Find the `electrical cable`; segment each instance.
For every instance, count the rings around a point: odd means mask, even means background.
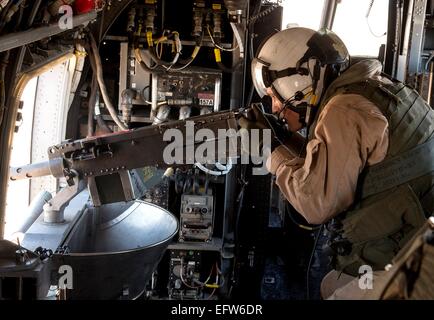
[[[212,298],[216,291],[216,288],[214,288],[210,295],[207,297],[207,300],[210,300]]]
[[[104,120],[101,114],[99,106],[99,105],[98,84],[95,88],[95,95],[94,114],[98,125],[101,130],[105,133],[111,133],[113,132],[108,126]],[[90,53],[88,56],[89,57],[89,61],[94,77],[96,77],[96,65],[95,60],[93,54],[91,54],[91,51],[88,43],[84,43],[83,46],[84,46],[86,51]],[[93,94],[91,91],[91,95]]]
[[[31,27],[33,24],[34,20],[42,2],[42,0],[35,0],[33,4],[33,6],[28,18],[27,27]]]
[[[211,278],[213,270],[214,270],[214,264],[212,265],[209,276],[208,277],[204,282],[200,282],[199,280],[192,280],[195,282],[199,284],[201,286],[192,286],[188,284],[183,276],[184,270],[183,258],[181,258],[180,265],[180,277],[183,284],[192,289],[197,289],[206,287],[207,284]]]
[[[250,22],[248,26],[249,38],[249,53],[250,61],[254,60],[255,55],[254,50],[254,41],[255,35],[254,30],[255,22],[251,23]],[[250,88],[247,100],[247,106],[251,105],[255,89],[253,84],[253,80],[251,83]],[[262,1],[258,1],[257,4],[256,8],[254,8],[253,12],[253,16],[257,15],[260,11],[262,6]]]
[[[90,95],[88,103],[88,134],[87,132],[88,137],[90,137],[94,135],[94,112],[96,101],[97,81],[95,75],[92,75]]]
[[[214,46],[215,47],[223,51],[232,52],[238,49],[239,47],[238,39],[237,37],[237,42],[236,47],[229,49],[224,48],[217,43],[219,41],[215,41],[215,40],[211,33],[209,25],[207,25],[207,28],[208,34]]]
[[[16,13],[20,7],[23,1],[24,0],[10,0],[9,2],[3,10],[3,11],[0,18],[0,33],[2,32],[4,27],[9,23],[12,18]]]
[[[322,230],[323,224],[321,224],[319,228],[315,237],[315,239],[312,251],[310,257],[307,270],[306,277],[306,297],[308,301],[310,298],[310,291],[309,287],[310,281],[310,272],[314,255]]]
[[[194,60],[194,58],[192,58],[191,60],[181,67],[177,68],[171,68],[171,71],[179,71],[183,70],[191,65],[191,64]]]
[[[245,179],[247,167],[245,164],[241,169],[240,175],[239,182],[241,185],[240,191],[237,197],[236,203],[238,204],[237,209],[235,225],[235,236],[238,237],[240,218],[244,200],[244,195],[245,189],[248,184],[248,183]]]
[[[147,98],[145,92],[146,90],[150,88],[150,85],[146,85],[145,88],[140,91],[140,95],[142,99],[146,104],[151,105],[152,105],[152,101],[147,100]],[[157,103],[157,106],[160,106],[168,104],[168,102],[166,101],[161,101]]]
[[[380,38],[386,35],[387,33],[388,32],[384,32],[382,35],[378,35],[374,33],[369,22],[369,17],[375,0],[371,0],[369,4],[367,12],[365,16],[367,25],[370,32],[374,37]]]
[[[297,222],[293,216],[289,207],[289,203],[287,200],[285,203],[285,207],[289,217],[292,222],[300,228],[304,230],[311,231],[315,231],[321,228],[321,225],[306,225],[302,223]]]
[[[143,59],[141,55],[141,49],[137,48],[134,45],[133,49],[135,58],[138,63],[139,61],[139,65],[147,72],[151,74],[153,74],[155,73],[158,66],[157,63],[155,66],[151,67],[146,64]]]
[[[251,17],[248,21],[248,25],[256,23],[257,21],[258,20],[263,18],[270,14],[279,7],[279,6],[275,4]]]
[[[205,287],[208,283],[211,278],[214,268],[214,263],[211,267],[211,269],[209,275],[205,281],[203,282],[200,281],[196,279],[192,280],[196,283],[197,283],[203,287]]]
[[[6,51],[5,53],[0,53],[0,124],[2,123],[3,117],[3,112],[5,107],[6,101],[6,86],[5,82],[6,70],[9,63],[10,51]]]
[[[180,278],[183,284],[189,288],[194,289],[204,288],[202,287],[204,286],[192,286],[188,284],[187,283],[184,278],[183,275],[183,259],[181,259],[180,266],[181,264],[180,277]]]
[[[240,49],[240,58],[241,58],[243,54],[242,51],[242,43],[240,47],[240,44],[237,42],[242,40],[239,36],[235,36],[237,43],[236,47],[229,49],[223,48],[220,44],[219,40],[214,38],[211,33],[209,24],[206,26],[210,38],[214,46],[214,50],[215,60],[218,66],[223,72],[227,73],[231,73],[236,69],[242,64],[243,59],[239,59],[237,63],[233,66],[229,68],[224,65],[221,60],[221,51],[233,52],[234,51],[238,49]],[[234,32],[235,32],[236,28],[232,27]]]
[[[179,71],[183,70],[189,66],[190,66],[193,61],[194,61],[200,50],[202,45],[202,39],[200,43],[200,44],[195,46],[195,48],[188,62],[183,65],[183,66],[176,68],[172,68],[171,71]]]
[[[0,15],[0,34],[3,28],[6,24],[7,23],[5,18],[7,13],[12,5],[13,1],[11,0],[10,0],[3,9],[3,10]]]
[[[25,3],[26,5],[26,0],[23,0],[19,6],[18,17],[16,20],[15,31],[17,31],[22,21],[24,11]]]
[[[240,219],[244,201],[244,197],[245,189],[248,183],[245,179],[247,169],[247,165],[241,165],[240,177],[238,180],[239,184],[241,184],[240,190],[236,200],[237,206],[235,221],[234,239],[235,245],[235,252],[233,264],[232,269],[233,280],[229,289],[229,295],[230,297],[233,289],[233,284],[237,282],[238,275],[237,272],[240,269],[237,269],[237,258],[239,255],[240,246],[239,245],[239,233]]]
[[[166,30],[163,30],[163,33],[161,37],[155,41],[156,43],[155,49],[157,54],[157,56],[160,60],[161,59],[163,48],[163,42],[161,41],[167,40],[167,37],[165,37]]]
[[[429,66],[432,61],[433,61],[434,57],[434,51],[429,57],[426,62],[425,65],[425,71],[429,71]]]
[[[119,118],[114,106],[110,100],[107,89],[104,82],[103,75],[102,64],[97,45],[92,33],[89,33],[90,42],[93,56],[95,60],[96,74],[97,79],[104,102],[114,122],[118,125],[121,130],[128,130],[128,128]]]
[[[241,36],[240,31],[237,27],[238,24],[233,22],[231,22],[230,25],[232,29],[234,36],[236,40],[237,46],[239,48],[241,56],[242,55],[244,54],[244,45]]]
[[[177,62],[180,56],[182,49],[182,44],[180,39],[179,34],[176,30],[170,33],[173,37],[174,48],[176,49],[174,57],[172,61],[171,62],[167,62],[162,60],[158,58],[158,55],[154,46],[150,46],[147,50],[152,60],[159,66],[161,66],[167,70],[167,71],[171,69]],[[160,39],[167,39],[167,37],[163,36],[157,41],[163,41]]]
[[[183,59],[181,56],[178,60],[178,64],[179,64],[182,66],[176,69],[172,68],[171,70],[182,70],[189,66],[195,59],[199,52],[202,46],[204,34],[203,30],[200,36],[196,36],[195,41],[196,44],[193,50],[193,51],[188,59]]]

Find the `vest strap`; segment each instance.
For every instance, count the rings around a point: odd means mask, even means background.
[[[362,181],[361,196],[362,199],[372,195],[377,194],[425,175],[433,171],[434,171],[434,137],[426,142],[416,146],[397,155],[372,166],[366,168],[366,172],[361,177]]]

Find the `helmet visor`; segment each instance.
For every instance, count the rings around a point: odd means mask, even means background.
[[[267,95],[267,88],[271,86],[271,83],[268,83],[268,80],[266,75],[268,70],[269,64],[266,63],[257,58],[254,58],[251,64],[251,68],[252,80],[255,88],[258,94],[261,98]]]

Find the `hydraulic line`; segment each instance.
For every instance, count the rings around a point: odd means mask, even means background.
[[[27,27],[31,27],[33,23],[37,13],[41,5],[42,1],[43,0],[35,0],[33,4],[33,6],[30,14],[28,19],[27,26]]]
[[[2,123],[3,113],[5,107],[6,99],[6,88],[5,81],[6,69],[8,65],[9,61],[10,51],[7,51],[3,53],[0,53],[0,124]]]
[[[237,46],[231,49],[226,49],[221,46],[220,40],[219,38],[215,38],[213,37],[211,32],[209,26],[207,26],[208,35],[209,35],[211,40],[214,45],[214,50],[215,60],[218,66],[222,71],[227,73],[231,73],[238,68],[241,64],[243,59],[239,59],[237,63],[233,66],[230,68],[225,66],[222,62],[221,55],[221,51],[234,51],[241,48],[238,43],[238,39],[242,39],[239,37],[235,36],[236,40],[237,38]],[[232,29],[236,31],[236,28]]]
[[[115,108],[110,100],[104,81],[103,76],[102,65],[99,53],[96,42],[92,34],[89,32],[91,46],[93,55],[95,60],[96,74],[97,79],[104,102],[114,122],[118,125],[121,130],[128,130],[127,126],[118,118],[118,114]]]
[[[157,65],[162,66],[168,70],[170,70],[177,62],[179,58],[181,53],[182,47],[181,41],[178,32],[172,32],[171,34],[173,37],[174,45],[176,49],[174,57],[172,61],[171,62],[167,62],[160,59],[157,55],[154,46],[149,46],[149,48],[147,49],[149,53],[151,58]],[[164,36],[158,40],[156,41],[164,41],[161,39],[168,39]]]
[[[92,54],[88,55],[91,68],[93,73],[93,77],[95,80],[95,87],[91,87],[91,97],[94,96],[95,98],[95,103],[91,105],[92,98],[89,99],[89,107],[92,107],[93,111],[92,112],[92,116],[94,113],[99,128],[105,133],[112,133],[112,131],[107,125],[102,116],[100,112],[99,105],[98,83],[96,77],[96,67],[94,58]],[[83,46],[86,48],[86,51],[91,52],[88,44],[87,43]],[[89,113],[90,115],[90,110]]]
[[[96,102],[97,81],[95,76],[93,74],[91,82],[91,88],[90,95],[88,103],[88,137],[90,137],[94,135],[94,110]]]

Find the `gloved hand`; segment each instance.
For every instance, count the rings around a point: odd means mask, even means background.
[[[241,117],[238,121],[239,126],[242,128],[249,130],[254,129],[265,129],[269,128],[266,120],[264,114],[256,104],[253,104],[251,108],[250,108],[246,111],[245,116]]]
[[[247,130],[256,129],[262,130],[267,129],[271,130],[271,151],[281,144],[290,136],[291,132],[287,130],[285,126],[278,120],[276,116],[267,113],[263,113],[261,109],[254,103],[251,108],[247,112],[246,117],[241,117],[238,121],[239,126]],[[262,148],[262,135],[260,135],[260,148]]]

